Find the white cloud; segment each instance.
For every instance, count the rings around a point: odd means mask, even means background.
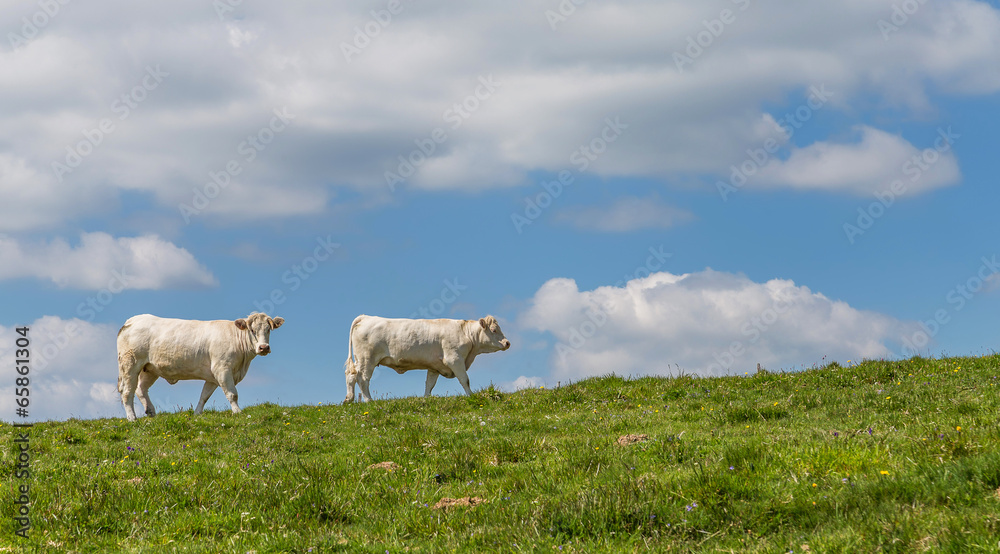
[[[544,385],[545,382],[543,378],[535,376],[520,376],[513,381],[500,384],[500,390],[507,392],[514,392],[525,389],[531,389],[538,388]]]
[[[559,278],[548,281],[535,293],[530,306],[520,317],[521,326],[553,334],[559,343],[552,349],[552,379],[575,379],[614,372],[618,374],[668,374],[680,371],[704,375],[751,371],[759,363],[771,370],[788,369],[831,361],[891,356],[890,348],[916,327],[885,315],[857,309],[789,281],[776,279],[763,283],[755,283],[744,276],[707,270],[679,276],[663,272],[629,281],[624,287],[600,287],[591,291],[580,291],[572,279]]]
[[[239,26],[230,23],[227,27],[229,31],[229,42],[234,48],[238,48],[245,44],[249,43],[256,39],[257,35],[247,30],[240,30]]]
[[[348,62],[341,50],[372,20],[371,10],[347,3],[242,5],[219,18],[201,3],[181,0],[165,7],[96,0],[87,14],[65,12],[21,48],[0,50],[0,152],[0,173],[41,188],[14,187],[28,198],[25,210],[1,209],[0,230],[36,229],[108,212],[124,192],[143,194],[172,212],[232,159],[238,161],[240,189],[226,191],[210,206],[230,220],[294,216],[329,208],[330,187],[349,187],[387,194],[385,176],[438,127],[448,135],[408,181],[413,188],[475,190],[527,182],[532,172],[573,169],[572,153],[600,136],[605,117],[619,117],[629,127],[587,169],[597,175],[666,178],[704,174],[721,177],[767,137],[765,105],[779,104],[821,83],[836,93],[829,110],[860,105],[934,113],[928,90],[950,94],[989,94],[1000,90],[1000,17],[986,1],[952,0],[926,3],[887,41],[876,23],[891,16],[891,5],[859,0],[826,5],[750,3],[744,12],[735,4],[736,20],[681,73],[672,58],[719,13],[719,7],[679,1],[623,0],[584,4],[553,32],[545,16],[553,3],[539,0],[512,5],[500,2],[409,4]],[[828,169],[833,160],[869,158],[821,136],[774,176],[776,184],[858,192],[857,176]],[[56,180],[51,167],[105,118],[115,126],[61,183]],[[237,150],[264,127],[273,110],[287,105],[297,118],[249,161]],[[149,65],[170,74],[123,118],[111,105],[141,84]],[[33,6],[0,14],[0,28],[18,30]],[[487,98],[476,97],[481,77],[491,75],[503,85]],[[446,117],[457,104],[469,113],[458,126]],[[0,189],[7,190],[15,180],[0,177]],[[807,172],[818,164],[827,171],[814,177]],[[282,190],[282,199],[259,191]]]
[[[61,187],[51,173],[43,173],[30,165],[26,159],[9,153],[0,152],[0,197],[18,200],[0,202],[0,231],[18,231],[58,226],[70,218],[87,213],[101,214],[117,204],[113,195],[105,186],[84,184],[77,187]]]
[[[117,325],[94,324],[78,319],[65,320],[54,316],[45,316],[27,324],[31,355],[29,369],[29,421],[62,420],[69,418],[119,417],[124,413],[117,390],[117,378],[118,370],[116,352]],[[0,362],[6,367],[14,368],[16,356],[15,341],[19,336],[15,327],[0,327]],[[15,418],[15,390],[12,373],[12,377],[0,390],[0,412],[5,414],[4,419],[24,420],[19,417]]]
[[[806,147],[794,150],[787,160],[773,160],[761,169],[754,182],[768,187],[781,186],[799,189],[841,191],[862,195],[888,191],[892,182],[898,180],[902,181],[908,193],[913,194],[959,183],[961,176],[957,161],[946,138],[947,130],[943,130],[928,141],[932,145],[936,140],[940,150],[930,147],[920,150],[901,137],[862,125],[859,129],[861,136],[860,142],[849,144],[818,142]],[[961,137],[949,137],[957,142]]]
[[[581,229],[587,229],[605,232],[626,232],[644,229],[669,228],[692,220],[693,214],[661,202],[657,197],[642,198],[626,196],[616,199],[610,206],[600,207],[572,207],[561,210],[554,214],[555,221],[569,224]]]
[[[24,244],[11,237],[0,235],[0,280],[31,277],[51,281],[61,288],[98,290],[111,287],[115,289],[154,289],[216,286],[218,282],[208,269],[198,262],[190,252],[154,235],[117,238],[102,232],[82,233],[79,245],[74,247],[62,239],[55,239],[50,242]]]
[[[475,189],[487,186],[519,185],[523,180],[521,172],[514,170],[508,162],[497,159],[492,147],[462,146],[430,159],[420,168],[420,172],[410,181],[413,185],[429,190]]]
[[[327,204],[328,194],[323,190],[315,188],[292,188],[285,190],[278,186],[260,183],[233,183],[196,213],[187,215],[190,220],[199,219],[217,221],[221,218],[237,221],[241,221],[253,216],[289,217],[321,213]],[[199,207],[192,200],[193,196],[183,201],[192,207]]]

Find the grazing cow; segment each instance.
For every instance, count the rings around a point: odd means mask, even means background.
[[[353,321],[349,336],[349,356],[345,364],[345,372],[347,388],[345,403],[354,401],[355,383],[359,384],[364,400],[370,401],[369,383],[375,367],[379,365],[386,366],[401,374],[409,370],[427,369],[425,396],[429,396],[439,376],[458,379],[467,394],[472,395],[467,371],[477,355],[509,349],[510,345],[493,315],[478,320],[424,319],[391,319],[374,316],[360,315]]]
[[[148,388],[161,376],[173,385],[180,380],[198,379],[206,381],[194,414],[200,414],[212,393],[221,386],[235,414],[240,412],[235,385],[245,377],[250,363],[256,356],[270,354],[269,333],[285,323],[282,317],[271,318],[262,313],[254,313],[244,319],[204,321],[159,318],[148,314],[134,316],[125,323],[118,333],[117,344],[119,367],[118,389],[129,421],[136,420],[133,401],[137,385],[140,399],[148,417],[156,414],[148,395]]]

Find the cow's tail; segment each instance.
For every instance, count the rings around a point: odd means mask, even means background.
[[[353,351],[353,334],[356,328],[359,324],[364,316],[365,315],[359,315],[353,322],[349,334],[349,351],[347,360],[345,364],[345,371],[349,373],[356,373],[357,370],[355,357]]]
[[[357,379],[357,368],[354,357],[353,348],[353,333],[363,316],[358,316],[352,323],[349,334],[349,342],[348,357],[345,363],[345,376],[347,387],[347,395],[345,398],[345,403],[351,403],[354,399],[354,390]]]
[[[134,355],[129,348],[123,348],[121,336],[124,331],[130,326],[128,320],[120,329],[117,334],[117,353],[119,369],[118,383],[117,383],[119,394],[123,391],[125,379],[127,378],[127,373],[131,368],[131,364],[134,364]]]
[[[122,393],[129,378],[129,374],[135,365],[137,360],[133,350],[127,348],[123,350],[119,350],[118,355],[119,374],[118,379],[118,389],[119,393]]]

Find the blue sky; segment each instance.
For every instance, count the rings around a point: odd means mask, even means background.
[[[908,343],[923,355],[990,354],[1000,339],[994,316],[1000,306],[995,149],[1000,142],[1000,13],[995,2],[850,1],[810,6],[773,6],[745,0],[480,3],[372,1],[350,6],[230,4],[224,0],[150,7],[110,1],[63,6],[52,16],[35,3],[11,3],[0,18],[0,192],[0,361],[12,366],[15,326],[30,325],[35,347],[31,402],[35,419],[124,415],[116,389],[115,332],[128,317],[142,313],[191,319],[236,319],[259,309],[287,320],[272,336],[273,355],[256,359],[239,390],[241,403],[330,404],[343,398],[348,329],[357,314],[474,318],[495,314],[513,347],[478,359],[470,372],[473,389],[493,383],[507,390],[572,381],[595,375],[743,374],[761,364],[773,370],[910,354]],[[421,395],[424,374],[377,371],[371,387],[377,397]],[[150,391],[159,410],[185,409],[196,403],[200,384],[159,382]],[[13,387],[0,387],[0,410],[13,414]],[[440,379],[434,394],[460,394],[458,382]],[[208,408],[229,409],[220,392]]]

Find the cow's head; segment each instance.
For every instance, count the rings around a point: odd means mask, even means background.
[[[284,319],[280,317],[272,318],[263,313],[254,313],[244,319],[243,318],[233,321],[238,329],[247,331],[250,335],[253,345],[255,354],[263,356],[270,353],[269,338],[270,331],[279,327],[284,323]]]
[[[482,330],[482,334],[485,338],[485,342],[484,346],[491,351],[505,350],[509,349],[511,345],[510,341],[506,339],[495,317],[491,316],[487,316],[479,320],[479,324]]]

